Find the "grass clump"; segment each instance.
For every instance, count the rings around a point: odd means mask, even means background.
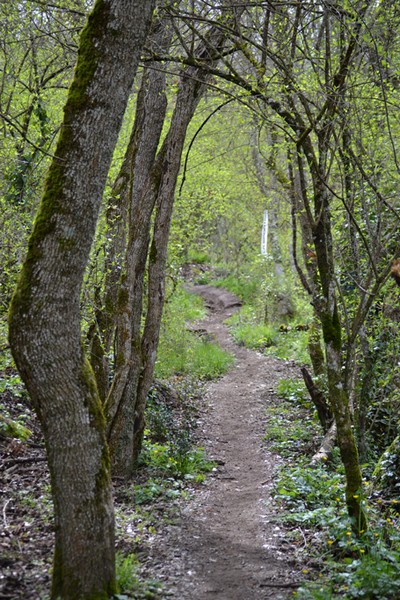
[[[213,286],[224,288],[236,295],[243,301],[250,304],[254,301],[259,291],[259,286],[258,282],[255,278],[245,277],[238,277],[232,274],[212,282]]]
[[[219,377],[225,373],[233,363],[233,356],[205,337],[200,337],[187,329],[188,322],[192,322],[204,317],[205,313],[203,301],[197,296],[191,294],[180,288],[167,304],[163,321],[157,360],[155,368],[155,377],[163,379],[167,379],[175,375],[186,375],[190,374],[192,378],[205,379],[213,379]]]
[[[199,339],[195,341],[192,354],[189,361],[189,371],[193,375],[198,377],[201,379],[213,379],[222,376],[230,367],[233,364],[234,360],[233,356],[228,352],[222,349],[217,345],[211,342]]]
[[[205,455],[204,449],[200,447],[194,447],[183,449],[181,445],[177,444],[175,445],[170,442],[164,444],[152,443],[148,440],[145,440],[141,456],[141,466],[145,468],[149,472],[158,473],[171,478],[182,478],[199,482],[204,481],[204,474],[212,471],[215,466],[214,462],[208,460]]]
[[[126,600],[133,597],[136,600],[156,600],[161,598],[162,590],[162,585],[158,582],[148,579],[142,579],[140,575],[140,563],[135,553],[124,555],[120,552],[116,553],[116,570],[118,593],[114,598],[117,600]]]
[[[155,371],[155,376],[164,379],[177,375],[189,375],[204,380],[217,378],[223,375],[233,363],[233,356],[228,352],[222,349],[217,345],[209,341],[200,338],[188,331],[181,330],[181,335],[176,331],[172,334],[174,338],[164,338],[160,343]]]
[[[278,358],[295,361],[302,364],[309,364],[310,360],[308,352],[308,331],[301,329],[296,329],[296,325],[279,327],[276,323],[271,323],[265,324],[261,322],[256,310],[252,305],[246,305],[226,321],[234,338],[238,344],[242,345],[251,349],[255,349]]]
[[[285,331],[279,331],[275,344],[266,350],[266,354],[272,355],[278,358],[288,360],[292,360],[300,364],[310,364],[310,359],[308,351],[308,331],[298,330],[295,327]]]
[[[242,324],[235,327],[232,331],[232,335],[237,343],[248,348],[262,351],[275,345],[277,340],[277,333],[272,327],[265,325]]]

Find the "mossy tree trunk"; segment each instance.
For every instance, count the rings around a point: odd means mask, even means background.
[[[133,167],[133,183],[129,234],[125,273],[119,297],[118,314],[118,344],[116,361],[117,371],[107,402],[109,437],[113,473],[127,478],[132,474],[140,451],[144,429],[144,411],[148,392],[153,378],[165,292],[164,287],[167,247],[176,185],[187,128],[204,93],[209,76],[204,72],[203,67],[214,67],[217,63],[227,39],[224,29],[215,24],[198,44],[193,55],[198,66],[182,69],[176,103],[168,132],[153,164],[145,158],[145,145],[139,146]],[[143,306],[144,281],[147,258],[148,262],[148,291],[144,332],[140,330]],[[140,165],[143,160],[148,170],[145,177]],[[151,232],[153,211],[155,211],[153,228]]]
[[[324,109],[321,113],[321,122],[308,127],[301,113],[297,111],[291,95],[287,97],[287,104],[291,109],[286,112],[280,111],[285,121],[299,136],[296,145],[297,177],[298,181],[297,188],[293,190],[293,201],[296,201],[296,191],[300,196],[304,210],[303,217],[307,222],[305,227],[302,223],[302,230],[311,233],[311,247],[304,249],[305,259],[309,279],[300,271],[303,283],[312,297],[315,313],[321,323],[325,352],[329,399],[337,427],[337,439],[346,475],[346,504],[356,532],[366,529],[367,523],[362,504],[362,477],[357,447],[353,429],[352,416],[342,368],[343,363],[342,327],[338,310],[331,216],[330,212],[332,197],[330,186],[330,160],[334,138],[335,119],[346,94],[346,83],[350,65],[356,50],[363,25],[363,18],[368,7],[365,3],[360,9],[360,14],[354,22],[354,30],[346,48],[341,54],[336,73],[328,75],[331,66],[329,51],[327,55],[326,88]],[[326,10],[326,24],[331,20],[330,12]],[[306,176],[310,177],[311,189],[307,186]],[[285,73],[291,77],[290,65]],[[291,180],[294,186],[295,178],[292,174]],[[307,254],[311,255],[307,263]]]
[[[64,119],[54,158],[48,173],[45,189],[29,243],[28,252],[12,302],[10,314],[10,343],[15,360],[41,422],[44,434],[50,471],[55,517],[55,552],[51,597],[55,599],[109,598],[115,592],[114,523],[108,451],[105,434],[105,421],[93,373],[82,349],[80,326],[80,292],[108,170],[151,16],[152,2],[133,3],[128,0],[98,0],[81,35],[76,69],[64,111]]]
[[[150,222],[155,200],[149,200],[146,184],[152,185],[146,178],[153,168],[164,122],[167,107],[165,71],[150,63],[143,72],[141,86],[137,97],[134,123],[121,167],[113,184],[107,210],[107,243],[105,247],[105,261],[104,294],[97,293],[95,320],[91,327],[91,360],[103,401],[107,404],[107,420],[110,426],[114,417],[115,399],[120,396],[127,382],[132,349],[131,340],[133,335],[140,336],[143,288],[143,279],[150,236]],[[168,53],[173,31],[169,16],[155,20],[146,42],[147,50]],[[109,375],[110,371],[109,358],[113,341],[117,358],[114,376],[110,389]],[[131,230],[141,232],[141,236],[132,236]],[[140,360],[140,353],[136,352],[135,360]]]
[[[116,337],[115,375],[106,402],[107,429],[111,452],[113,473],[127,478],[133,471],[132,452],[132,441],[135,417],[135,396],[143,361],[141,347],[143,300],[145,284],[145,272],[149,246],[152,217],[156,199],[157,183],[160,177],[160,166],[156,159],[157,148],[159,144],[167,108],[166,88],[166,75],[163,70],[152,69],[150,64],[149,69],[145,71],[138,99],[135,121],[124,162],[130,175],[121,185],[119,192],[128,209],[128,220],[127,243],[123,259],[122,274],[115,311]],[[167,52],[172,36],[172,28],[168,19],[162,19],[153,33],[152,41],[156,47]]]

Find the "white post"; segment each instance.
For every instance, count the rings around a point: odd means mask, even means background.
[[[267,254],[268,232],[268,210],[264,210],[264,216],[262,229],[261,242],[261,252],[262,256]]]

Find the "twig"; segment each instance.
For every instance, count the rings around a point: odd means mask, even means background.
[[[302,584],[299,582],[294,582],[278,584],[279,583],[266,583],[262,582],[261,584],[260,582],[260,587],[264,587],[281,588],[296,588],[300,586]]]
[[[7,507],[11,500],[12,499],[8,499],[5,503],[3,507],[3,516],[4,528],[7,529],[8,527],[6,515],[6,511]]]
[[[307,547],[308,543],[306,537],[303,532],[301,528],[299,527],[298,529],[300,532],[303,538],[304,542],[304,544],[303,549]]]
[[[6,465],[24,464],[32,462],[43,462],[47,460],[47,458],[45,457],[32,457],[30,458],[17,458],[7,459],[4,461]]]

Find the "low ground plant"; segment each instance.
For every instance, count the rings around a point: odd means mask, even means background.
[[[140,461],[140,466],[151,473],[156,473],[168,477],[191,480],[198,482],[204,481],[204,474],[212,471],[215,466],[213,462],[207,459],[203,448],[193,446],[189,448],[182,449],[181,445],[175,445],[170,442],[164,444],[152,443],[145,438]]]
[[[114,596],[115,600],[128,600],[128,598],[134,598],[137,600],[156,600],[161,598],[162,590],[162,585],[158,582],[148,579],[142,579],[140,575],[140,562],[135,554],[129,554],[124,556],[121,552],[116,554],[116,572],[117,578],[118,594]]]
[[[219,279],[212,281],[212,285],[226,289],[240,298],[243,302],[251,304],[255,300],[259,290],[259,284],[255,278],[242,276],[243,277],[238,277],[232,274],[231,274]]]
[[[314,467],[310,466],[311,453],[304,441],[305,431],[312,432],[312,425],[304,421],[301,428],[300,412],[306,409],[291,397],[296,388],[285,381],[281,386],[281,393],[287,397],[284,403],[268,410],[267,431],[265,438],[274,450],[285,456],[287,464],[279,472],[274,484],[274,500],[283,512],[281,519],[295,543],[299,543],[299,531],[302,540],[299,552],[301,563],[312,566],[302,571],[314,578],[303,583],[293,596],[302,600],[331,600],[335,599],[396,600],[400,597],[400,549],[399,502],[395,500],[389,501],[367,493],[371,486],[366,481],[364,490],[359,490],[365,497],[364,503],[369,519],[369,529],[358,537],[353,533],[352,525],[347,513],[344,495],[344,476],[336,451],[331,462]]]
[[[289,360],[293,360],[301,364],[309,364],[310,360],[308,352],[308,331],[303,329],[296,329],[296,324],[290,325],[286,325],[280,329],[279,324],[275,323],[264,324],[260,319],[254,307],[250,305],[244,305],[240,310],[227,320],[231,333],[237,343],[251,349],[255,349],[278,358]]]
[[[175,375],[186,375],[190,374],[192,378],[205,379],[212,379],[222,376],[233,363],[233,357],[206,337],[197,335],[186,327],[189,322],[194,322],[204,317],[205,313],[203,302],[200,298],[180,288],[170,300],[166,308],[163,320],[155,372],[156,378],[167,379]]]

